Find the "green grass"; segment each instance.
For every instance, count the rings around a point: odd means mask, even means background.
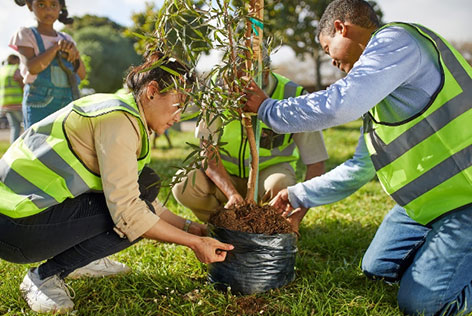
[[[184,247],[150,241],[143,241],[113,257],[131,266],[134,272],[123,277],[67,281],[75,291],[76,315],[324,315],[400,315],[396,302],[397,287],[371,281],[364,277],[359,267],[362,256],[382,219],[393,203],[383,192],[378,182],[373,180],[351,197],[334,204],[310,210],[301,225],[296,266],[296,280],[283,288],[256,295],[241,297],[215,291],[206,280],[206,266],[198,262],[191,250]],[[34,315],[20,295],[18,287],[29,266],[13,264],[0,260],[0,315]],[[325,131],[324,135],[330,158],[327,164],[329,170],[352,156],[358,139],[360,122],[359,121]],[[170,166],[179,164],[189,151],[184,142],[188,141],[195,142],[192,133],[170,131],[174,149],[167,149],[165,138],[158,139],[158,148],[154,151],[152,164],[161,176],[171,176],[173,171]],[[179,206],[172,197],[167,206],[175,212],[195,220],[191,212]],[[162,200],[168,191],[165,187],[159,195]],[[0,143],[0,150],[5,150],[8,145]],[[297,174],[301,180],[301,169]]]

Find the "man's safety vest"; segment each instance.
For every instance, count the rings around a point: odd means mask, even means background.
[[[220,142],[227,142],[220,151],[221,160],[225,168],[230,174],[238,176],[242,178],[248,177],[249,173],[250,157],[250,151],[247,137],[244,126],[237,120],[231,122],[224,127]],[[272,165],[284,162],[290,162],[297,161],[299,156],[293,139],[292,134],[277,134],[261,121],[259,121],[260,131],[259,169],[262,170]],[[274,99],[283,99],[300,96],[303,92],[303,88],[291,81],[287,78],[275,73],[271,73],[277,81],[276,86],[270,97]]]
[[[148,134],[132,94],[123,95],[103,94],[95,94],[74,101],[64,108],[33,125],[9,148],[0,161],[0,213],[15,218],[20,218],[36,214],[47,208],[62,202],[67,198],[74,198],[84,193],[94,191],[103,191],[100,175],[90,171],[84,163],[73,150],[64,128],[65,124],[74,124],[74,116],[68,116],[72,111],[84,117],[97,117],[115,111],[124,111],[136,117],[139,121],[141,136],[141,153],[137,160],[139,173],[150,160]]]
[[[420,224],[426,225],[444,214],[472,203],[472,117],[472,68],[458,52],[445,40],[430,30],[420,25],[414,24],[394,23],[386,26],[400,26],[411,32],[417,32],[432,42],[437,52],[441,73],[441,84],[427,105],[417,114],[403,121],[394,123],[384,122],[381,107],[384,100],[364,115],[364,128],[366,143],[379,179],[385,191],[401,206],[405,208],[409,216]]]
[[[0,106],[17,105],[21,104],[22,102],[23,91],[19,83],[14,79],[14,75],[17,69],[18,69],[18,65],[4,65],[0,70]]]

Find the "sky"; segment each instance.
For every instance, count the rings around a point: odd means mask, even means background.
[[[472,13],[472,0],[376,0],[383,12],[385,22],[399,21],[410,22],[417,22],[433,29],[449,40],[460,41],[472,41],[472,32],[467,32],[470,28],[468,21]],[[105,16],[124,26],[129,26],[131,22],[131,13],[143,11],[145,4],[145,0],[66,0],[70,15],[77,15],[92,14],[100,16]],[[7,46],[11,35],[21,26],[34,26],[35,22],[33,14],[26,7],[20,7],[14,3],[14,0],[0,0],[0,60],[4,60],[8,55],[15,52]],[[293,57],[292,53],[286,49],[281,49],[273,59],[274,64]],[[147,1],[154,2],[158,7],[162,4],[163,0]],[[57,22],[54,27],[59,30],[63,25]]]

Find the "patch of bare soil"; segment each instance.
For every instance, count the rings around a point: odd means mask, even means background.
[[[237,206],[232,209],[220,209],[210,217],[209,222],[215,226],[237,231],[252,233],[272,235],[274,234],[289,233],[293,232],[292,228],[289,222],[279,213],[275,209],[268,205],[260,206],[252,204],[245,204],[247,205]]]
[[[249,296],[244,296],[246,297],[240,297],[236,299],[236,302],[238,309],[238,315],[252,315],[263,314],[267,308],[269,303],[265,300],[266,299]]]

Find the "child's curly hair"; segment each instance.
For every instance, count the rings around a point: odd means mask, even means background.
[[[59,0],[59,5],[60,3],[61,9],[60,14],[58,19],[61,23],[66,24],[72,24],[73,22],[73,18],[69,17],[68,16],[68,11],[65,2],[65,0]],[[20,6],[24,6],[27,2],[31,6],[34,0],[14,0],[16,4]]]

